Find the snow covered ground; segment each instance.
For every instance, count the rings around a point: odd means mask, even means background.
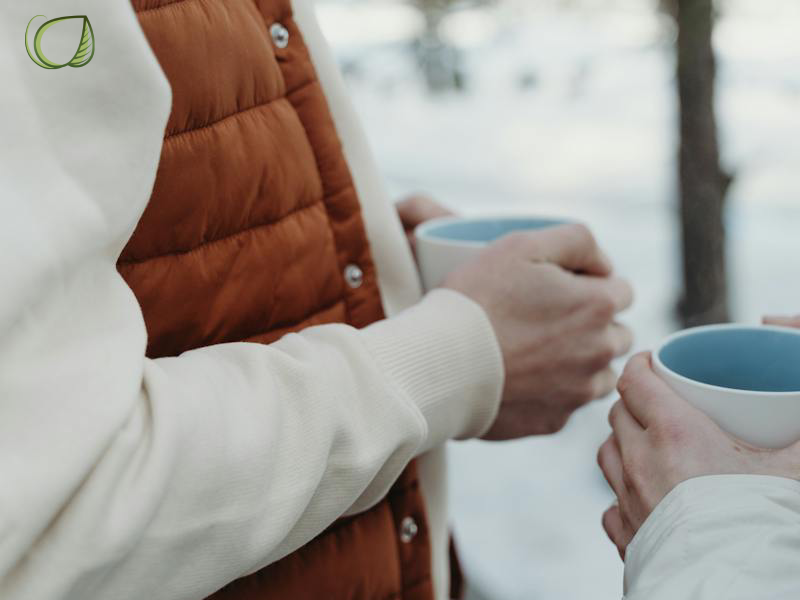
[[[525,213],[569,216],[589,222],[623,274],[635,283],[638,303],[624,318],[637,332],[637,349],[648,348],[675,327],[671,314],[678,291],[678,233],[675,220],[675,118],[671,45],[675,31],[647,0],[503,0],[493,8],[474,8],[451,15],[443,26],[444,35],[462,52],[467,91],[432,95],[426,91],[408,46],[423,24],[418,14],[406,5],[378,0],[355,2],[327,0],[319,4],[321,22],[347,74],[349,84],[391,191],[398,195],[423,189],[463,213]],[[600,515],[612,499],[595,464],[595,450],[607,435],[608,399],[581,411],[563,432],[553,437],[504,444],[452,443],[452,508],[465,565],[473,583],[487,599],[580,600],[620,597],[622,565],[600,528]],[[794,0],[724,1],[715,40],[719,56],[719,112],[724,161],[738,175],[730,197],[729,226],[733,308],[736,320],[755,322],[762,313],[800,312],[800,35],[800,5]]]

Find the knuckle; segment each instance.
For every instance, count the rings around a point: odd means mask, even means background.
[[[545,432],[548,434],[553,434],[558,432],[562,430],[566,425],[569,419],[570,413],[555,415],[548,420],[545,427]]]
[[[609,366],[596,379],[594,394],[596,398],[600,398],[608,396],[614,391],[616,382],[616,375]]]
[[[639,375],[649,370],[649,353],[645,352],[640,352],[632,357],[626,366],[626,370],[630,372],[633,375]]]
[[[424,205],[427,199],[422,196],[418,194],[413,194],[405,198],[404,203],[407,207],[414,209],[418,209]]]
[[[621,287],[626,299],[626,305],[630,306],[635,300],[636,293],[632,285],[628,280],[622,279],[620,282]]]
[[[612,317],[616,312],[616,305],[614,296],[611,290],[604,287],[601,287],[596,294],[595,305],[595,309],[601,317]]]
[[[627,368],[623,373],[618,379],[616,388],[619,394],[623,397],[630,393],[631,390],[634,383],[630,372]]]
[[[618,421],[622,407],[621,401],[616,401],[609,412],[608,417],[608,421],[612,429],[616,429],[616,425]]]
[[[630,486],[641,495],[641,492],[647,488],[648,480],[646,469],[643,467],[641,459],[635,458],[632,462],[629,472],[629,478]]]
[[[628,455],[623,455],[622,460],[623,482],[629,487],[635,490],[640,490],[643,482],[643,471],[641,466],[641,462],[638,456],[634,454],[630,454]]]
[[[596,391],[594,383],[590,380],[577,385],[571,396],[571,408],[576,409],[592,401],[596,395]]]
[[[607,442],[601,445],[596,454],[596,460],[597,464],[602,471],[605,472],[605,466],[607,462],[605,455],[606,450],[604,450]]]
[[[602,525],[606,533],[610,535],[610,525],[612,517],[610,509],[607,509],[603,514],[601,519]]]
[[[642,375],[648,372],[642,370],[642,354],[635,356],[629,360],[623,371],[618,381],[617,388],[621,395],[625,396],[636,392],[638,388],[643,382]]]
[[[609,463],[609,454],[612,450],[613,436],[609,436],[609,437],[600,447],[597,452],[596,458],[598,465],[604,473],[607,471],[607,467]]]
[[[601,371],[607,368],[614,359],[616,354],[616,350],[613,344],[609,340],[605,340],[596,350],[592,362],[595,371]]]
[[[604,288],[598,287],[587,299],[593,319],[597,322],[603,324],[609,323],[613,318],[616,313],[616,306],[613,298],[610,292]]]
[[[651,426],[654,443],[663,446],[679,446],[687,441],[688,432],[685,426],[678,420],[668,417],[663,417],[659,419],[658,415],[653,425]]]
[[[530,233],[522,231],[517,231],[511,233],[507,235],[502,238],[504,240],[510,245],[514,247],[518,247],[530,244],[532,239]]]
[[[556,433],[560,431],[565,427],[569,420],[569,415],[566,415],[554,421],[551,433]]]
[[[613,521],[614,515],[612,509],[607,509],[604,513],[602,517],[602,525],[604,530],[609,537],[613,537],[615,533],[613,526],[614,520]]]
[[[571,227],[573,234],[579,242],[583,245],[591,247],[596,246],[595,238],[589,227],[582,223],[571,224]]]
[[[620,341],[620,347],[618,348],[623,354],[629,352],[633,345],[634,341],[634,336],[632,330],[628,327],[624,325],[619,325],[618,329]]]
[[[513,232],[504,236],[494,243],[494,246],[500,251],[515,255],[522,253],[532,243],[531,236],[524,232]]]
[[[405,198],[397,203],[397,208],[403,218],[411,222],[420,222],[423,211],[421,200],[418,196],[413,195]]]

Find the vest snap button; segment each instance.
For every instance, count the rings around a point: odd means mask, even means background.
[[[358,288],[362,285],[364,276],[363,271],[357,265],[351,264],[346,266],[344,273],[345,280],[352,289]]]
[[[412,517],[408,516],[402,520],[400,528],[400,538],[403,543],[409,543],[417,536],[419,529],[417,523]]]
[[[272,24],[269,31],[275,46],[281,49],[286,48],[289,42],[289,32],[287,28],[278,22]]]

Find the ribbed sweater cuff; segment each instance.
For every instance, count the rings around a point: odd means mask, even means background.
[[[464,439],[483,435],[495,419],[499,406],[504,377],[502,356],[492,327],[482,307],[462,294],[450,290],[438,289],[427,294],[420,303],[394,317],[374,324],[363,330],[364,340],[391,386],[421,411],[428,425],[427,441],[422,451],[435,447],[448,439]]]

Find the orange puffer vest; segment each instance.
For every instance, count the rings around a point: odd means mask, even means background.
[[[383,317],[374,268],[356,193],[328,107],[305,45],[292,16],[290,0],[132,0],[142,27],[173,89],[173,103],[153,194],[136,230],[120,258],[118,269],[139,299],[148,331],[148,356],[172,356],[197,347],[236,341],[270,343],[288,332],[323,323],[345,322],[359,328]],[[302,549],[255,574],[231,583],[212,596],[217,600],[432,600],[431,560],[425,510],[413,463],[382,502],[363,515],[338,521]]]

